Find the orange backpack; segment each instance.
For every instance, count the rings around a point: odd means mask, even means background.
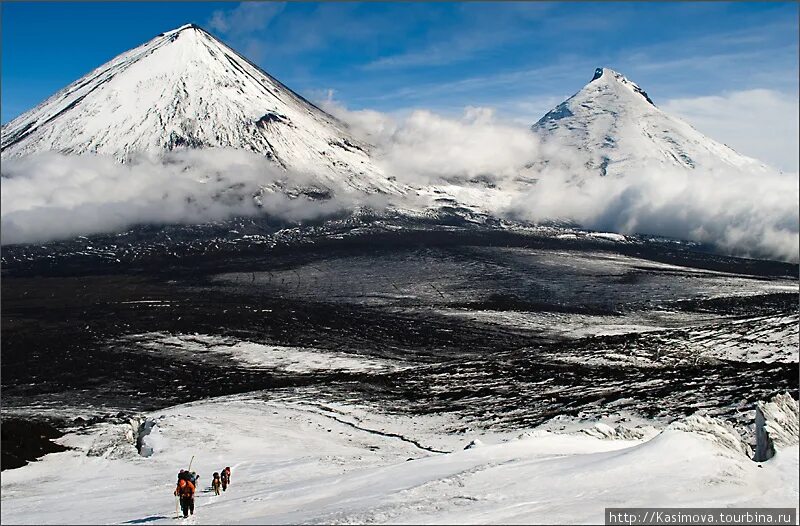
[[[184,480],[179,480],[178,485],[177,492],[179,496],[184,497],[193,497],[195,491],[195,487],[190,481]]]

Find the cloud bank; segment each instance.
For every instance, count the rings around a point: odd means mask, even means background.
[[[324,187],[311,175],[285,172],[263,157],[249,152],[217,149],[175,151],[159,159],[142,156],[122,165],[105,156],[72,156],[50,153],[25,158],[4,160],[2,166],[2,216],[0,237],[3,244],[41,242],[80,235],[120,231],[138,224],[196,224],[238,216],[265,214],[291,222],[314,219],[357,207],[381,205],[377,198],[349,193],[345,189]],[[313,199],[306,196],[303,190],[320,188],[333,189],[332,199]]]
[[[618,177],[600,177],[594,172],[589,173],[578,156],[539,142],[527,127],[498,121],[491,109],[468,107],[461,118],[449,118],[426,111],[416,111],[400,119],[374,111],[351,111],[328,100],[325,109],[349,123],[354,133],[378,146],[374,155],[385,171],[410,184],[425,185],[443,184],[454,178],[485,176],[504,194],[497,198],[498,190],[482,189],[475,204],[498,216],[537,223],[555,220],[573,221],[591,229],[665,236],[709,243],[730,254],[798,262],[800,250],[800,213],[800,181],[797,173],[761,173],[757,175],[734,169],[701,168],[688,170],[654,164]],[[553,161],[548,167],[530,166],[530,162],[543,156]]]
[[[321,105],[348,124],[354,135],[374,145],[372,156],[384,173],[412,189],[401,205],[415,210],[433,204],[418,197],[418,189],[439,190],[427,194],[434,196],[450,193],[469,205],[496,216],[536,223],[557,220],[573,221],[591,229],[666,236],[714,244],[725,253],[798,262],[800,182],[796,174],[770,173],[755,175],[730,169],[669,169],[659,165],[641,166],[635,173],[604,177],[588,172],[580,160],[540,143],[527,127],[499,120],[491,109],[470,107],[460,116],[448,117],[420,109],[398,117],[370,110],[351,111],[329,99]],[[2,167],[2,243],[38,242],[84,234],[119,231],[140,223],[200,223],[243,215],[266,214],[289,221],[315,219],[366,205],[376,210],[389,206],[385,200],[320,183],[312,175],[284,172],[264,158],[244,151],[176,151],[160,159],[142,157],[122,166],[104,157],[79,157],[49,154],[23,159],[4,160]],[[332,189],[331,199],[317,200],[305,197],[300,190],[307,187]],[[543,166],[532,162],[543,157],[560,161]]]
[[[351,112],[332,103],[327,103],[324,108],[349,124],[352,132],[358,137],[376,146],[373,156],[377,164],[388,174],[405,183],[425,185],[453,178],[487,175],[496,178],[512,177],[539,154],[540,145],[527,128],[498,121],[491,108],[467,107],[460,118],[450,118],[425,110],[416,110],[399,120],[388,115],[369,110]]]
[[[535,222],[556,219],[571,220],[593,229],[625,233],[642,233],[703,242],[717,246],[722,252],[747,257],[767,258],[797,262],[800,238],[798,226],[798,199],[800,184],[796,175],[776,174],[758,177],[730,170],[670,170],[655,165],[621,177],[587,177],[577,181],[570,172],[542,172],[533,188],[513,198],[505,214]]]

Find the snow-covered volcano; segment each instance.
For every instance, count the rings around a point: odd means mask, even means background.
[[[294,92],[196,25],[189,24],[157,36],[146,43],[120,55],[58,92],[33,109],[15,119],[2,128],[2,158],[7,158],[48,151],[76,154],[94,153],[114,156],[123,161],[136,153],[159,154],[176,149],[220,147],[252,151],[268,157],[287,170],[311,173],[364,191],[393,192],[398,189],[370,161],[366,146],[352,137],[344,125]]]
[[[585,87],[542,117],[531,129],[546,142],[555,147],[557,158],[570,160],[579,159],[590,171],[604,175],[628,174],[633,176],[638,171],[661,168],[708,169],[734,169],[757,173],[772,171],[769,167],[754,159],[741,155],[727,146],[707,137],[688,124],[660,110],[642,88],[619,73],[607,68],[597,68],[592,79]],[[545,156],[546,162],[553,162]]]

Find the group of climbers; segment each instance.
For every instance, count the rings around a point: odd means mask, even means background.
[[[186,518],[194,512],[194,498],[199,478],[197,472],[180,469],[178,476],[177,486],[174,492],[175,496],[179,497],[180,506],[183,513],[183,517]],[[225,467],[221,474],[217,472],[213,473],[212,488],[217,496],[220,494],[220,486],[224,492],[230,484],[231,476],[231,467]]]
[[[220,495],[220,487],[224,492],[230,484],[231,471],[230,467],[226,467],[221,474],[217,472],[213,472],[212,487],[216,495]]]

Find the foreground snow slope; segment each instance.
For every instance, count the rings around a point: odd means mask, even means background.
[[[327,407],[241,397],[232,399],[213,399],[153,413],[156,426],[144,442],[155,451],[150,457],[140,457],[124,436],[131,426],[105,425],[85,435],[67,435],[62,442],[78,449],[52,455],[20,469],[2,472],[2,523],[169,523],[175,519],[175,502],[171,493],[176,472],[195,456],[193,467],[203,477],[193,523],[350,523],[377,522],[410,523],[598,523],[606,506],[795,506],[798,498],[798,450],[796,444],[780,450],[773,459],[759,466],[744,454],[736,436],[724,425],[697,416],[671,426],[651,440],[613,440],[598,438],[602,433],[555,434],[539,430],[518,437],[482,436],[475,448],[462,449],[472,436],[435,437],[435,418],[399,419],[360,414],[356,407]],[[214,496],[207,489],[211,473],[229,464],[233,468],[232,487],[220,497]],[[376,433],[382,429],[404,429],[416,436],[389,436]],[[433,444],[453,452],[438,454],[424,449]]]
[[[399,189],[371,164],[366,147],[346,132],[346,126],[304,99],[199,27],[190,24],[162,34],[142,45],[120,55],[53,95],[36,107],[13,120],[2,128],[2,158],[7,158],[51,151],[80,155],[90,153],[111,155],[122,161],[138,152],[156,155],[178,148],[229,148],[246,150],[264,155],[286,169],[319,175],[364,191],[395,192]]]

